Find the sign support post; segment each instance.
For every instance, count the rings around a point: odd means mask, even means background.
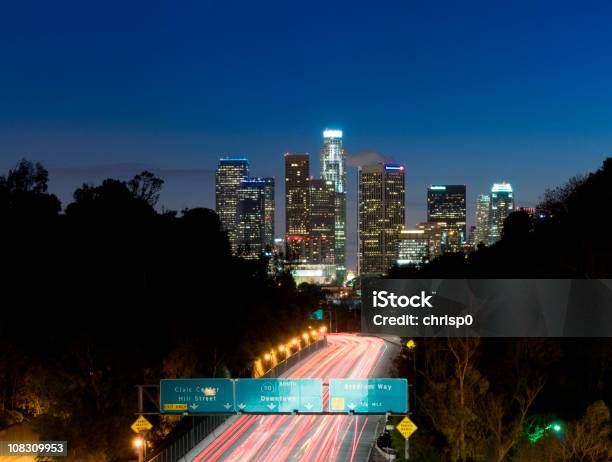
[[[410,461],[410,444],[409,439],[412,434],[417,430],[417,426],[410,420],[408,416],[405,416],[402,420],[396,427],[400,433],[405,439],[405,459]]]
[[[138,409],[139,417],[142,417],[144,407],[143,392],[143,386],[139,384],[138,389]],[[143,430],[139,434],[141,441],[141,445],[139,448],[138,458],[139,462],[144,462],[145,458],[144,453],[144,448],[146,445],[145,436]]]
[[[144,462],[146,459],[146,437],[147,433],[153,426],[144,416],[144,402],[143,395],[145,385],[137,385],[138,393],[138,417],[134,423],[130,427],[138,436],[134,443],[138,453],[138,462]]]

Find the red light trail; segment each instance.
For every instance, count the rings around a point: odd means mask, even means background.
[[[240,461],[274,462],[281,461],[325,462],[340,461],[358,462],[357,452],[367,424],[378,417],[335,415],[302,415],[252,416],[246,415],[238,418],[219,436],[195,458],[193,462]],[[331,378],[365,378],[371,375],[384,349],[384,341],[378,338],[344,334],[328,335],[328,347],[315,353],[297,366],[288,376],[296,378],[322,378],[325,385]],[[324,387],[323,396],[325,409],[329,398],[328,387]]]

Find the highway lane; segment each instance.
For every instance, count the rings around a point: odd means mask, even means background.
[[[366,460],[381,418],[377,416],[353,416],[339,415],[313,416],[309,415],[299,416],[280,415],[276,416],[247,416],[236,418],[224,432],[194,458],[193,462],[238,461],[255,461],[260,462],[295,461],[314,462],[343,461],[360,462]],[[322,378],[326,385],[331,378],[356,378],[372,376],[380,367],[381,358],[386,354],[387,346],[382,339],[348,334],[328,334],[328,347],[315,353],[296,366],[287,376],[298,378]],[[327,408],[328,388],[324,386],[324,408]]]

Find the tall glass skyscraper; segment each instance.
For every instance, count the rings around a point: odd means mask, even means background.
[[[490,210],[489,215],[489,238],[488,240],[490,245],[498,241],[501,237],[504,221],[509,214],[513,212],[514,206],[513,188],[510,183],[494,183],[491,190]]]
[[[266,235],[267,227],[269,226],[267,214],[271,206],[272,212],[272,220],[274,213],[274,204],[269,204],[270,196],[270,189],[269,178],[248,178],[241,181],[240,185],[237,191],[236,230],[236,238],[237,254],[248,259],[255,259],[260,258],[267,245],[272,245]],[[272,183],[272,198],[273,196],[273,181]]]
[[[272,251],[274,246],[275,216],[275,179],[271,177],[263,178],[264,184],[265,205],[264,210],[264,246],[268,251]]]
[[[320,151],[320,176],[323,180],[332,182],[334,186],[335,198],[335,251],[336,279],[340,284],[346,279],[346,153],[342,143],[343,134],[341,130],[327,129],[323,133],[323,145]]]
[[[405,167],[401,165],[381,164],[363,166],[359,168],[359,206],[359,247],[358,258],[360,275],[369,274],[386,274],[396,261],[398,257],[398,244],[400,232],[405,223]]]
[[[466,185],[432,185],[428,188],[427,197],[428,222],[434,222],[443,224],[443,230],[442,245],[443,251],[457,251],[461,250],[461,246],[466,242]]]
[[[286,259],[291,262],[304,260],[308,255],[308,241],[310,220],[309,203],[309,154],[293,154],[287,153],[284,155],[285,163],[285,190],[286,224]]]
[[[230,157],[221,158],[215,175],[215,208],[224,229],[227,233],[232,250],[235,252],[237,248],[236,233],[236,224],[238,199],[237,192],[241,182],[248,176],[249,168],[249,161],[243,157]]]
[[[309,259],[311,263],[334,265],[335,249],[335,192],[333,182],[320,179],[316,179],[310,178],[310,227],[309,231],[310,243],[310,254]]]
[[[476,228],[473,245],[477,246],[481,243],[488,244],[489,228],[489,219],[491,196],[484,194],[479,194],[477,198],[476,209]]]

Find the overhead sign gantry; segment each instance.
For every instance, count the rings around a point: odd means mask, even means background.
[[[160,381],[160,412],[164,414],[289,414],[293,413],[310,414],[406,414],[408,410],[408,383],[406,379],[371,378],[367,379],[330,379],[328,404],[324,406],[323,387],[327,385],[320,379],[282,378],[236,379],[200,378],[198,379],[169,379]]]

